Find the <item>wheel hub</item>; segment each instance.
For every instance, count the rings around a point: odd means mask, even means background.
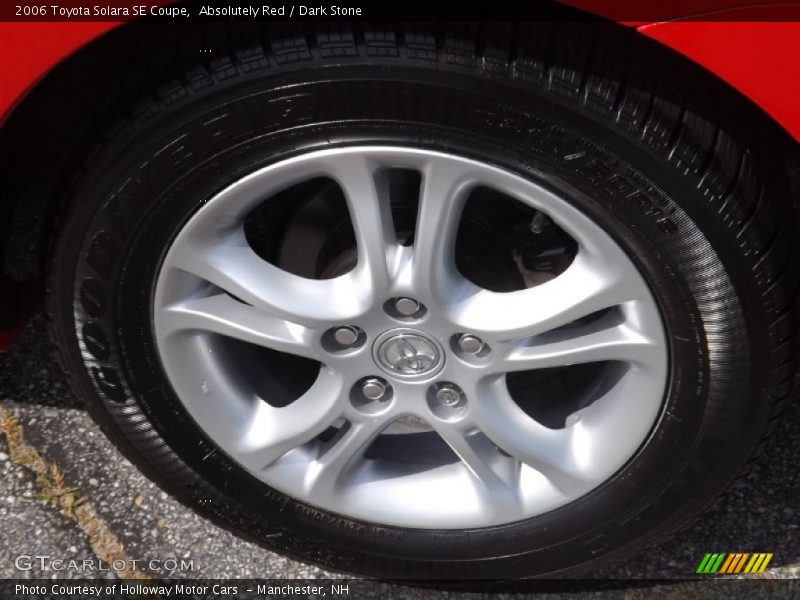
[[[387,331],[376,339],[374,347],[374,358],[377,365],[388,374],[405,380],[414,379],[428,379],[440,371],[444,363],[444,352],[439,343],[432,337],[421,331],[407,328]]]

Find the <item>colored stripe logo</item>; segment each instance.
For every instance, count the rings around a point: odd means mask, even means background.
[[[696,574],[728,574],[751,573],[763,573],[773,557],[773,553],[706,553],[696,570]]]

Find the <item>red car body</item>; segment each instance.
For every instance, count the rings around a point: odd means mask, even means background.
[[[623,24],[689,58],[738,90],[766,113],[796,140],[800,141],[800,55],[800,2],[767,2],[756,0],[679,0],[642,7],[640,2],[628,0],[564,0],[566,4]],[[124,26],[124,22],[0,22],[0,48],[4,54],[0,66],[0,125],[5,122],[15,109],[55,65],[67,59],[80,48],[114,28]],[[10,331],[0,331],[0,352],[12,343],[19,326]]]

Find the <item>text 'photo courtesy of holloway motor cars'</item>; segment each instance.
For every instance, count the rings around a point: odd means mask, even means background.
[[[339,577],[422,582],[653,578],[800,578],[797,378],[800,309],[800,3],[730,0],[648,3],[619,0],[571,0],[563,2],[274,4],[238,2],[130,2],[10,4],[0,9],[0,252],[0,573],[5,578]],[[107,570],[65,567],[79,557]]]

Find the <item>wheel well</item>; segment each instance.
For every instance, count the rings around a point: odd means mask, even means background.
[[[69,187],[99,139],[107,135],[120,115],[137,113],[136,100],[151,94],[186,66],[221,61],[236,61],[239,56],[233,49],[243,42],[261,44],[268,56],[275,57],[269,38],[277,31],[286,33],[287,25],[199,23],[179,25],[139,21],[125,24],[103,35],[60,64],[37,85],[12,114],[0,134],[0,155],[8,166],[5,229],[0,226],[0,250],[4,249],[4,273],[15,279],[41,281],[48,244],[53,234],[53,221]],[[523,27],[547,38],[547,45],[557,43],[558,34],[543,33],[545,28],[594,27],[603,29],[603,39],[629,48],[630,44],[656,58],[678,66],[692,82],[701,81],[714,99],[708,104],[710,112],[715,104],[725,105],[725,113],[747,115],[747,129],[737,124],[731,130],[741,133],[747,145],[780,157],[781,170],[790,176],[796,218],[800,207],[800,151],[796,142],[770,117],[739,92],[675,52],[620,25],[605,22],[444,27],[419,26],[421,33],[434,41],[437,48],[443,48],[445,36],[462,36],[475,43],[476,55],[489,63],[494,52],[503,52],[512,65]],[[291,33],[306,42],[311,53],[320,52],[308,30],[292,26]],[[559,58],[574,62],[577,69],[585,68],[586,54],[596,51],[593,44],[587,50]],[[219,49],[219,55],[199,51],[206,48]],[[358,25],[355,34],[364,36],[364,27]],[[447,61],[442,52],[436,59]]]

